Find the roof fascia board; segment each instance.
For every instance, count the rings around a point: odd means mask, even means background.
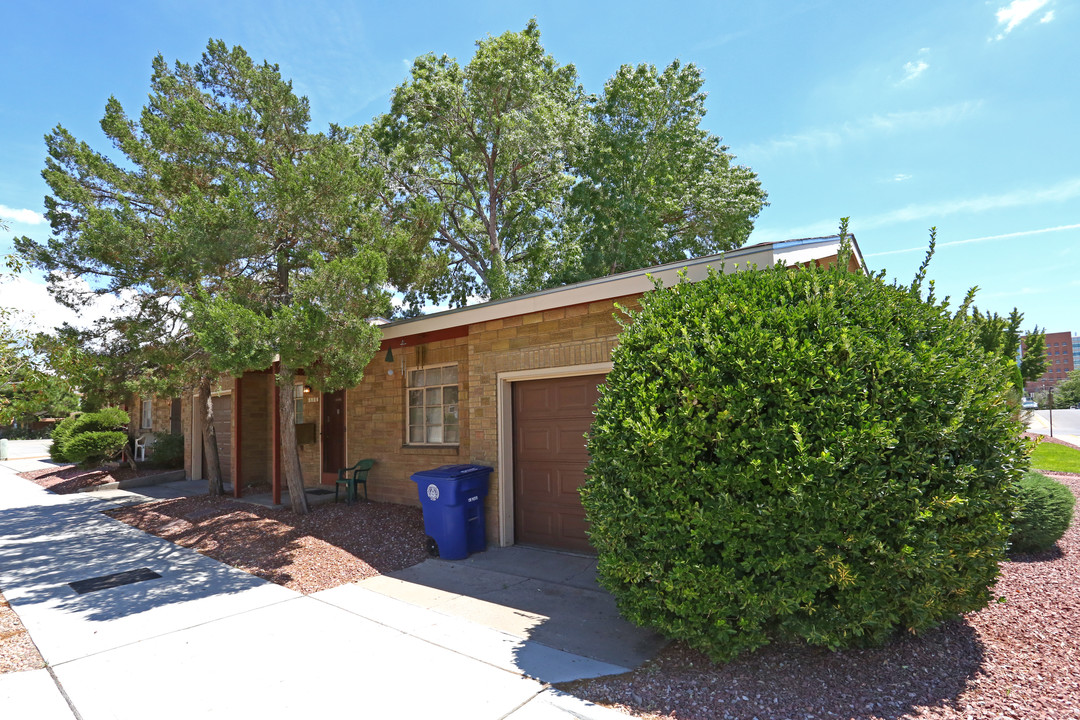
[[[661,280],[667,287],[678,282],[680,272],[685,270],[687,279],[694,282],[704,279],[711,267],[728,274],[751,266],[768,267],[774,264],[773,248],[771,244],[742,249],[753,252],[733,252],[726,255],[715,255],[612,276],[514,298],[461,308],[381,326],[385,338],[397,338],[465,324],[470,324],[643,293],[654,288],[653,278]]]

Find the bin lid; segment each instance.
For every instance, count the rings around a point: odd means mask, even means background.
[[[480,472],[492,472],[493,468],[489,466],[470,464],[453,464],[414,473],[413,477],[420,476],[427,478],[437,478],[454,479],[462,476]]]

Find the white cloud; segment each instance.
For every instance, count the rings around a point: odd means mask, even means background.
[[[909,82],[920,76],[923,72],[929,68],[929,64],[923,60],[906,62],[903,67],[905,75],[901,82]]]
[[[894,182],[902,182],[911,179],[913,175],[902,173],[898,173],[893,176],[891,180]]]
[[[1040,24],[1045,24],[1050,22],[1054,19],[1055,15],[1054,10],[1050,10],[1042,16],[1039,20]]]
[[[40,214],[34,211],[27,209],[16,209],[0,204],[0,219],[8,220],[15,222],[33,225],[41,224],[45,222],[45,218]]]
[[[1050,202],[1060,202],[1080,197],[1080,178],[1074,178],[1046,188],[1024,189],[993,195],[985,195],[972,198],[959,198],[934,203],[914,204],[895,210],[873,216],[858,224],[864,228],[877,227],[915,220],[934,218],[960,213],[975,213],[1004,208],[1025,206]]]
[[[111,296],[97,297],[90,305],[78,313],[56,302],[49,293],[44,283],[25,275],[20,275],[0,283],[0,306],[11,308],[19,314],[25,326],[32,331],[50,332],[66,322],[77,327],[89,328],[95,320],[115,314],[122,305],[123,301]],[[82,278],[72,278],[65,282],[82,290],[89,290],[89,285]]]
[[[999,26],[1004,25],[1004,29],[997,35],[996,39],[1001,39],[1047,4],[1050,0],[1013,0],[1010,4],[997,10],[996,17]],[[1040,22],[1048,22],[1053,19],[1053,11],[1049,11]]]
[[[1019,231],[1015,232],[953,241],[935,244],[937,249],[953,246],[971,244],[976,244],[993,241],[1038,235],[1057,232],[1080,229],[1080,223],[1072,224],[1040,229]],[[915,252],[926,252],[926,245],[918,247],[901,249],[866,254],[866,257],[900,254]]]
[[[810,129],[799,133],[787,135],[759,144],[752,144],[742,149],[742,158],[754,161],[796,150],[814,150],[821,147],[834,148],[850,140],[860,140],[872,135],[953,124],[978,111],[982,105],[981,101],[967,101],[959,103],[920,110],[876,114],[831,127]]]
[[[870,229],[906,222],[929,219],[933,220],[956,213],[976,213],[1005,208],[1026,206],[1050,202],[1064,202],[1080,197],[1080,178],[1075,178],[1044,188],[1028,188],[995,195],[985,195],[972,198],[958,198],[935,203],[913,204],[891,211],[865,217],[853,217],[853,230],[860,232]],[[765,229],[755,230],[752,236],[753,242],[770,242],[805,237],[816,237],[837,233],[837,220],[825,220],[791,228],[775,230]],[[1050,232],[1080,228],[1080,225],[1066,225],[1038,231],[1025,231],[1025,233]],[[952,245],[998,238],[994,236],[989,238],[976,238],[969,241],[955,241]],[[890,252],[925,251],[924,247]]]

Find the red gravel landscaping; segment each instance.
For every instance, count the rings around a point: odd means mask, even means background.
[[[128,524],[268,580],[306,594],[412,566],[427,558],[421,509],[413,507],[373,502],[315,505],[307,515],[297,515],[286,509],[276,510],[222,498],[203,496],[158,501],[112,510],[108,514]]]
[[[654,661],[631,673],[561,686],[576,695],[644,718],[714,719],[731,718],[763,720],[821,718],[892,720],[901,718],[1002,719],[1026,720],[1080,718],[1080,522],[1075,515],[1072,527],[1053,549],[1037,555],[1017,555],[1004,564],[994,594],[1005,599],[918,637],[903,637],[883,648],[834,652],[803,646],[769,646],[724,665],[713,665],[706,657],[675,642]],[[1045,473],[1061,481],[1080,497],[1080,474]]]
[[[98,486],[117,481],[151,476],[173,471],[156,469],[142,469],[134,471],[127,467],[109,469],[105,468],[84,469],[76,465],[61,465],[54,467],[49,467],[17,474],[22,478],[27,479],[57,494],[67,494],[77,492],[81,489]]]

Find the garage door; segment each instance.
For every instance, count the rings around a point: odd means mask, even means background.
[[[597,387],[604,376],[588,376],[517,382],[513,384],[515,542],[593,553],[586,535],[587,525],[578,490],[585,480],[584,470],[589,458],[584,437],[592,423],[594,407],[599,395]]]
[[[231,394],[212,397],[214,420],[214,427],[223,483],[232,483],[231,451],[232,443],[231,432],[232,398]]]

